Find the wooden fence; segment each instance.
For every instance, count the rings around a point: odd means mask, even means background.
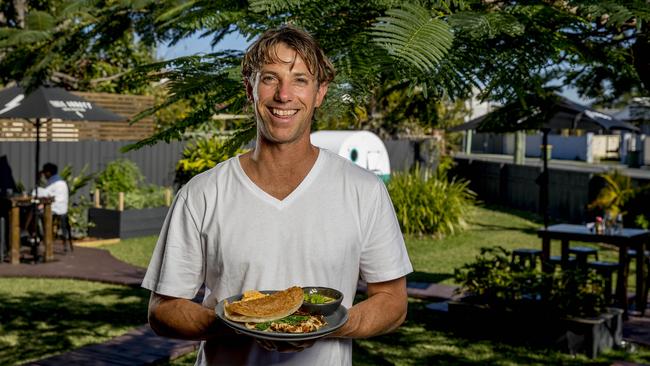
[[[132,124],[127,121],[117,122],[71,121],[51,120],[40,129],[40,140],[45,141],[82,141],[86,140],[109,141],[129,141],[138,140],[148,137],[155,131],[155,121],[151,116]],[[121,95],[117,94],[101,93],[74,92],[72,93],[84,98],[106,109],[130,119],[138,113],[152,106],[154,101],[152,96]],[[36,134],[34,126],[25,120],[13,119],[0,119],[0,141],[35,141]]]

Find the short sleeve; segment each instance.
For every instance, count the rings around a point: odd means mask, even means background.
[[[360,269],[362,278],[367,282],[372,283],[388,281],[399,278],[413,271],[394,209],[387,190],[383,182],[378,181],[374,194],[371,199],[366,233],[361,252]]]
[[[141,286],[162,295],[190,299],[194,297],[203,283],[205,270],[204,246],[200,230],[197,224],[197,217],[192,211],[187,200],[186,191],[181,189],[177,195],[167,215],[145,276]]]

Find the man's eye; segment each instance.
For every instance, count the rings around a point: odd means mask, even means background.
[[[305,78],[298,78],[300,79],[296,79],[296,83],[300,85],[306,85],[308,82],[309,81]]]
[[[267,83],[272,83],[276,80],[275,77],[271,76],[262,76],[261,81],[264,83],[269,84]]]

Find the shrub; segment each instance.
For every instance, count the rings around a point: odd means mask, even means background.
[[[124,193],[124,208],[128,209],[132,208],[137,209],[155,207],[160,207],[165,205],[165,187],[153,185],[143,185],[144,178],[138,166],[132,161],[125,159],[118,159],[108,164],[105,169],[96,176],[94,188],[100,190],[101,194],[102,206],[107,208],[114,209],[118,208],[119,195],[120,191]]]
[[[93,224],[88,221],[88,209],[93,205],[87,197],[82,195],[77,197],[77,193],[84,187],[93,180],[94,174],[87,174],[88,165],[85,165],[77,175],[74,175],[71,165],[66,165],[62,170],[60,174],[63,179],[67,182],[69,190],[69,201],[68,218],[71,228],[73,238],[82,238],[87,236],[88,230]]]
[[[442,236],[455,233],[466,227],[466,217],[476,201],[476,194],[468,188],[469,182],[453,178],[448,180],[447,171],[450,165],[445,163],[440,165],[438,171],[423,170],[416,166],[411,172],[397,172],[392,175],[387,187],[391,197],[402,231],[407,234],[425,234]]]
[[[475,261],[467,264],[455,270],[454,276],[456,281],[461,285],[460,292],[470,295],[469,299],[474,302],[501,309],[519,310],[532,307],[561,316],[595,316],[602,313],[606,307],[603,278],[593,270],[580,269],[572,270],[564,270],[553,273],[545,273],[538,269],[523,269],[511,262],[511,253],[500,246],[492,248],[481,248],[480,254]]]
[[[99,173],[95,179],[94,189],[99,189],[102,193],[106,192],[111,193],[123,192],[126,193],[134,191],[144,179],[144,178],[138,166],[132,161],[125,159],[118,159],[109,163],[104,170]]]
[[[219,163],[245,151],[238,148],[234,155],[227,154],[223,141],[216,137],[200,138],[191,143],[184,149],[181,160],[179,160],[176,166],[175,179],[175,183],[181,186],[188,182],[194,176],[215,166]]]

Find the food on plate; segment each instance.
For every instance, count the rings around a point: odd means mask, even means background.
[[[288,333],[307,333],[316,331],[326,325],[328,324],[322,315],[313,315],[305,312],[297,311],[291,315],[277,320],[259,323],[248,322],[244,325],[249,329],[252,329],[262,331]]]
[[[302,288],[295,286],[284,290],[269,294],[264,294],[255,290],[245,291],[240,300],[229,303],[225,300],[224,307],[224,315],[228,320],[243,323],[247,329],[269,332],[290,333],[306,333],[316,331],[327,325],[324,315],[315,315],[299,310],[303,303],[304,295]]]
[[[321,294],[315,293],[304,294],[304,301],[309,303],[316,304],[323,304],[335,301],[335,299]]]
[[[260,323],[280,319],[292,314],[298,310],[302,304],[304,296],[302,288],[295,286],[282,291],[279,291],[266,296],[258,297],[254,292],[250,292],[255,298],[250,298],[224,304],[224,315],[230,320],[240,322],[247,322]]]

